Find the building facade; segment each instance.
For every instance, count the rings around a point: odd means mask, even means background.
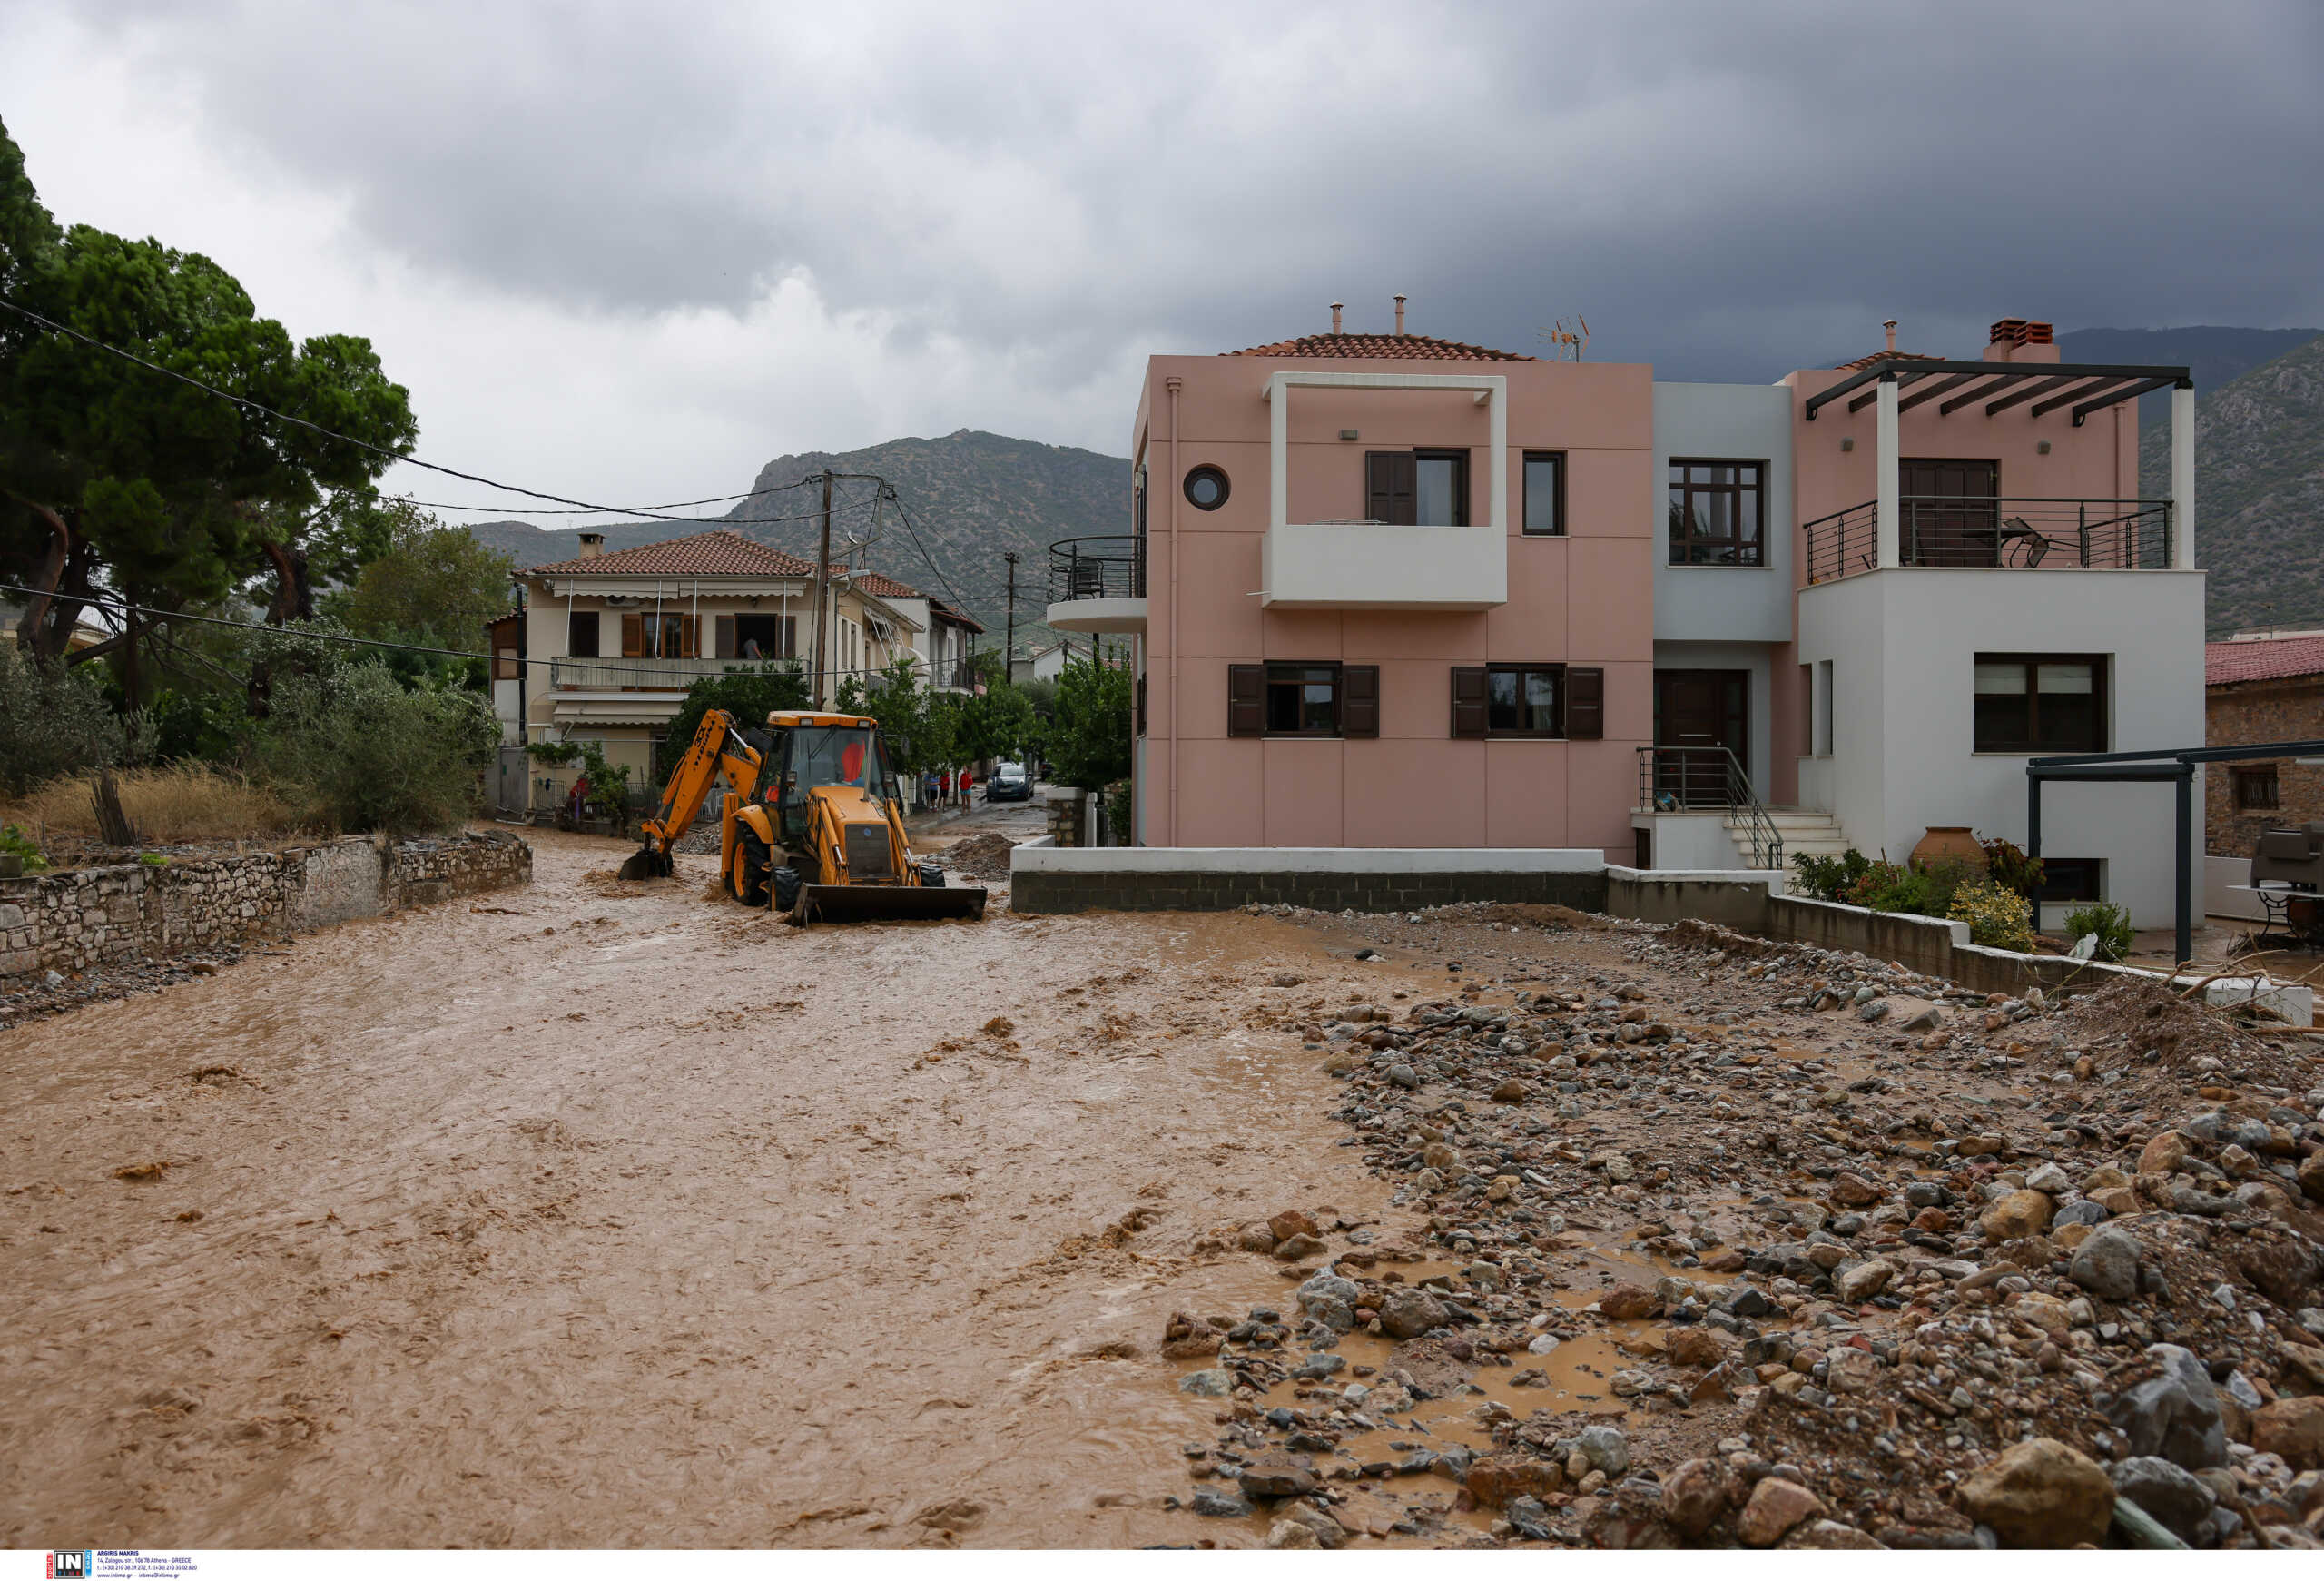
[[[1388,333],[1312,335],[1227,355],[1151,358],[1134,424],[1129,534],[1053,549],[1049,625],[1136,638],[1137,813],[1142,843],[1157,845],[1587,847],[1656,868],[1735,868],[1851,846],[1901,861],[1933,826],[2024,840],[2030,756],[2201,745],[2202,575],[2192,567],[2191,386],[2185,371],[2063,365],[2044,323],[2002,320],[1981,360],[1958,363],[1894,350],[1757,387],[1657,382],[1647,366],[1544,361],[1403,332]],[[2119,897],[2142,922],[2168,919],[2172,896],[2169,798],[2142,785],[2053,786],[2044,823],[2061,897]],[[2137,499],[2136,394],[2174,388],[2172,497]]]
[[[2216,746],[2324,739],[2324,633],[2307,632],[2214,642],[2206,646],[2206,744]],[[2216,765],[2208,775],[2205,805],[2206,851],[2216,857],[2250,858],[2263,832],[2324,820],[2324,762],[2294,759]]]

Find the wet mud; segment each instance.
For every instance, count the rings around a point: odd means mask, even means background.
[[[616,884],[608,842],[547,835],[529,890],[319,934],[170,991],[0,1032],[7,1103],[0,1238],[0,1523],[17,1546],[70,1527],[142,1546],[1116,1545],[1184,1539],[1182,1444],[1211,1435],[1213,1403],[1182,1397],[1155,1340],[1175,1306],[1236,1310],[1288,1291],[1267,1260],[1193,1250],[1207,1229],[1300,1203],[1377,1219],[1386,1189],[1334,1141],[1333,1086],[1292,1035],[1246,1028],[1272,973],[1295,965],[1320,993],[1364,972],[1271,918],[1109,917],[800,929],[704,898],[715,860],[682,856],[674,882]]]

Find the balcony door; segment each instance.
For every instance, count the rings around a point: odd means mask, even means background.
[[[1655,694],[1654,739],[1656,747],[1692,750],[1659,750],[1655,754],[1657,799],[1674,798],[1682,805],[1720,805],[1728,803],[1726,756],[1715,748],[1729,749],[1748,777],[1750,772],[1748,715],[1749,670],[1659,669],[1654,672]]]
[[[1902,459],[1899,462],[1899,489],[1903,504],[1900,548],[1903,563],[1909,566],[1987,568],[1999,565],[1998,463],[1993,460]]]

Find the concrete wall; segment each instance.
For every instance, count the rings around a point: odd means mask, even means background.
[[[1063,848],[1039,841],[1019,845],[1012,856],[1011,910],[1024,914],[1051,914],[1096,910],[1227,910],[1252,904],[1289,904],[1321,910],[1402,911],[1472,901],[1531,902],[1602,912],[1607,897],[1607,867],[1600,851],[1294,848]]]
[[[1148,731],[1138,793],[1148,843],[1186,846],[1589,847],[1626,856],[1637,748],[1651,735],[1652,529],[1659,491],[1652,473],[1652,386],[1649,369],[1614,364],[1274,359],[1228,356],[1152,358],[1131,449],[1150,463],[1148,618],[1145,639]],[[1270,407],[1260,392],[1275,370],[1482,373],[1507,378],[1507,603],[1482,612],[1262,608],[1261,560],[1270,517]],[[1470,451],[1471,520],[1490,520],[1489,413],[1458,392],[1302,388],[1287,410],[1288,519],[1309,524],[1364,516],[1364,451],[1450,445]],[[1227,737],[1227,668],[1232,663],[1304,659],[1378,665],[1383,697],[1377,740],[1246,739]],[[1494,662],[1571,663],[1606,670],[1604,740],[1452,740],[1450,728],[1450,668]],[[1561,450],[1567,455],[1565,536],[1524,537],[1522,455],[1527,449]],[[1184,475],[1206,463],[1227,473],[1230,497],[1218,510],[1197,510],[1182,497]],[[1174,406],[1166,383],[1182,383]]]
[[[2108,750],[2197,746],[2203,743],[2203,579],[2200,571],[1905,569],[1869,572],[1800,592],[1800,659],[1833,658],[1837,750],[1829,784],[1830,809],[1862,850],[1902,861],[1932,825],[1962,825],[2023,843],[2027,834],[2025,756],[1974,752],[1972,675],[1978,652],[2100,654],[2108,657]],[[2168,926],[2174,914],[2172,794],[2168,785],[2055,785],[2044,789],[2044,855],[2102,859],[2106,896],[2126,905],[2138,926]]]
[[[1632,828],[1645,828],[1651,835],[1651,859],[1657,867],[1699,871],[1740,870],[1744,865],[1734,839],[1725,827],[1723,812],[1694,812],[1687,813],[1633,814]]]
[[[319,846],[162,865],[127,865],[0,880],[0,977],[50,970],[76,971],[114,961],[157,958],[316,929],[356,918],[530,882],[531,847],[512,836],[497,833],[382,846],[354,837]]]
[[[1653,387],[1655,504],[1654,633],[1658,641],[1783,643],[1791,639],[1794,570],[1793,396],[1785,387],[1657,382]],[[1673,457],[1760,461],[1766,463],[1766,565],[1759,568],[1679,566],[1669,564],[1667,519],[1668,461]]]

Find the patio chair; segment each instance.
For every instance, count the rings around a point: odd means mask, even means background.
[[[2014,562],[2019,568],[2033,568],[2038,567],[2050,552],[2051,545],[2048,538],[2020,517],[2010,517],[2003,520],[1998,534],[2001,557],[2005,564],[2013,546],[2023,545],[2022,558]]]

